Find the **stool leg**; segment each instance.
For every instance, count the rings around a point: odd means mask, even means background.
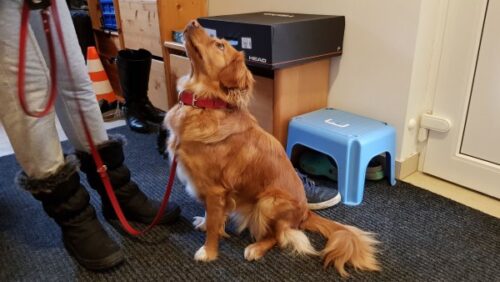
[[[358,204],[356,201],[356,192],[353,185],[351,175],[352,171],[348,165],[348,155],[338,155],[334,156],[330,154],[326,154],[334,159],[337,165],[337,170],[338,176],[337,178],[338,190],[341,196],[341,200],[343,204],[350,205],[354,205]]]
[[[394,154],[390,152],[386,152],[386,162],[385,167],[388,168],[385,172],[385,175],[390,185],[394,186],[396,184],[395,175],[395,159]]]
[[[351,202],[349,195],[350,194],[349,183],[349,179],[348,175],[347,170],[345,167],[345,163],[341,163],[337,162],[337,174],[338,172],[337,178],[338,190],[341,196],[341,199],[342,203],[346,204],[350,204]]]
[[[289,134],[287,138],[286,151],[289,160],[292,160],[292,156],[293,150],[295,146],[300,144],[300,141],[298,137],[299,132],[298,134],[293,128],[291,129],[289,129]]]
[[[348,174],[350,179],[349,182],[349,186],[350,190],[347,196],[348,198],[346,204],[351,205],[358,205],[362,202],[365,186],[365,182],[366,172],[368,165],[369,159],[365,159],[361,158],[357,162],[353,162],[350,168],[351,171]]]

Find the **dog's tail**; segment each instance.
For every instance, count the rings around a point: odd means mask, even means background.
[[[375,256],[376,250],[375,246],[378,242],[374,237],[375,234],[363,231],[353,226],[345,225],[339,223],[322,217],[310,211],[307,217],[301,224],[301,229],[320,233],[328,239],[325,247],[321,252],[324,262],[324,268],[333,264],[342,277],[350,276],[345,269],[345,265],[349,264],[357,270],[374,271],[379,271],[380,267]]]

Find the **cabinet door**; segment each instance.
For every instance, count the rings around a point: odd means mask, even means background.
[[[168,104],[166,83],[165,78],[165,74],[164,63],[161,61],[153,59],[152,62],[149,82],[148,87],[148,96],[150,100],[154,106],[163,110],[166,111],[168,110]]]
[[[159,24],[156,0],[120,0],[120,6],[119,4],[121,23],[122,32],[124,43],[124,47],[130,49],[138,49],[142,48],[148,50],[155,56],[162,57],[162,44],[160,38]]]

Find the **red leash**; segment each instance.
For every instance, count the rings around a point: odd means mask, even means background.
[[[24,112],[28,115],[34,117],[42,117],[50,112],[56,99],[57,93],[56,85],[57,81],[56,73],[57,73],[55,50],[50,29],[50,15],[52,14],[57,34],[63,53],[65,66],[68,72],[69,79],[73,88],[75,84],[73,79],[65,46],[59,16],[57,10],[56,1],[44,0],[39,1],[25,0],[22,9],[19,48],[18,77],[18,93],[21,106]],[[29,12],[33,9],[42,9],[41,14],[49,50],[51,83],[50,94],[48,101],[44,109],[39,112],[30,112],[27,106],[25,95],[25,89],[24,85],[25,81],[26,47],[28,31]],[[78,112],[83,126],[86,139],[90,147],[91,153],[106,190],[107,194],[121,224],[125,231],[134,236],[141,235],[153,228],[161,218],[166,209],[174,182],[177,163],[175,156],[171,165],[169,178],[165,193],[159,209],[152,223],[142,230],[138,230],[132,227],[127,220],[120,206],[115,194],[107,172],[107,168],[104,164],[94,143],[79,100],[74,90],[74,99],[78,107]],[[48,9],[50,6],[50,14]]]
[[[56,68],[52,63],[56,62],[54,47],[49,22],[49,14],[47,9],[42,9],[41,13],[43,25],[49,50],[49,57],[51,62],[50,77],[51,75],[50,88],[50,95],[47,103],[44,109],[39,112],[31,112],[28,108],[25,96],[25,74],[26,52],[26,48],[28,29],[28,23],[30,8],[25,2],[22,8],[21,25],[20,32],[19,51],[18,74],[18,93],[21,107],[26,114],[33,117],[42,117],[49,113],[56,99],[57,94],[56,83],[57,79]],[[54,12],[54,5],[51,10]]]

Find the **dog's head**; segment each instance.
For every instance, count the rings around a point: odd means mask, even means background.
[[[188,56],[191,60],[192,70],[190,81],[189,83],[198,84],[200,86],[194,88],[203,87],[205,91],[210,92],[209,96],[215,95],[219,98],[229,103],[238,107],[246,107],[249,101],[254,81],[252,74],[247,68],[245,64],[245,57],[243,53],[238,51],[225,40],[209,36],[197,21],[191,21],[186,27],[184,34],[185,44]],[[203,95],[201,92],[196,94]]]

